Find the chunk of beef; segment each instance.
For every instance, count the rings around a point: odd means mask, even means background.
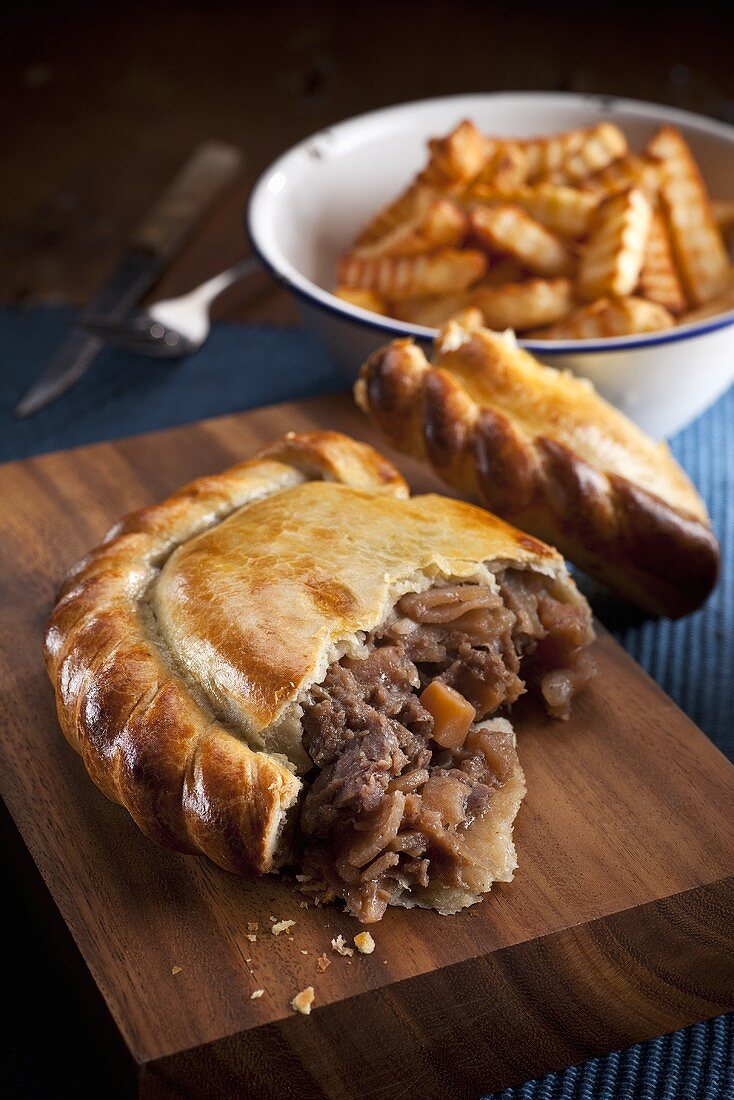
[[[379,805],[391,778],[400,774],[410,765],[423,768],[431,758],[428,743],[432,728],[432,717],[420,704],[414,690],[420,683],[416,667],[399,647],[391,645],[376,649],[363,661],[347,660],[331,666],[323,683],[313,694],[319,698],[307,710],[303,718],[304,745],[314,763],[322,769],[309,790],[301,815],[301,829],[307,836],[324,837],[339,819],[356,817],[374,810]]]

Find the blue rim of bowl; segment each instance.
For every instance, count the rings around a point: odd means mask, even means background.
[[[288,149],[267,167],[257,179],[247,200],[245,216],[246,230],[253,252],[259,261],[275,280],[292,294],[325,312],[346,321],[350,321],[397,338],[409,337],[427,343],[434,339],[438,329],[416,332],[421,326],[402,327],[400,322],[393,318],[389,325],[374,319],[378,316],[358,307],[342,304],[336,296],[319,287],[299,272],[299,278],[319,291],[319,296],[295,283],[269,260],[257,245],[252,222],[253,201],[261,186],[271,175],[276,164],[300,146],[306,146],[316,134]],[[596,342],[580,340],[563,342],[559,341],[528,341],[518,338],[518,344],[527,351],[546,357],[575,354],[618,353],[669,344],[706,335],[734,325],[734,309],[708,320],[681,326],[633,339],[629,337],[612,337]],[[661,106],[613,96],[581,95],[577,98],[597,101],[608,110],[615,102],[637,106]],[[669,113],[690,115],[694,121],[713,122],[703,116],[671,109]],[[338,126],[378,112],[374,111],[343,120]],[[402,107],[429,101],[419,100],[393,106]],[[517,92],[517,96],[539,94],[530,92]],[[455,98],[450,96],[438,96],[436,100]],[[325,301],[320,295],[327,295]]]

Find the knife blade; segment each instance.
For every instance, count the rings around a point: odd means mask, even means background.
[[[93,296],[74,325],[69,330],[49,362],[15,408],[14,415],[20,419],[31,415],[58,398],[81,378],[104,345],[101,339],[86,332],[81,326],[86,315],[120,321],[155,283],[168,263],[180,249],[198,220],[213,200],[240,172],[242,161],[241,150],[215,141],[199,146],[161,198],[152,209],[132,237],[127,253],[112,275]]]
[[[33,414],[59,397],[81,378],[104,345],[104,340],[90,334],[77,323],[69,329],[49,362],[15,408],[14,415],[21,419]],[[122,318],[140,299],[156,280],[160,271],[160,261],[151,255],[131,252],[121,263],[106,284],[92,299],[87,309],[102,309],[106,317],[116,320]]]

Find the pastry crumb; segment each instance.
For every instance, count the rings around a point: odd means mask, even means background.
[[[283,920],[273,924],[271,930],[272,934],[276,936],[289,929],[297,923],[293,920]]]
[[[252,942],[256,942],[258,937],[254,934],[248,934],[247,937],[246,937],[248,941]]]
[[[277,918],[275,916],[271,915],[269,917],[270,922],[276,922],[277,920]]]
[[[322,973],[331,965],[331,962],[326,955],[326,953],[324,953],[317,958],[316,966],[318,971]]]
[[[304,909],[308,909],[310,904],[306,901],[301,901],[299,904],[300,907]]]
[[[256,989],[250,994],[250,999],[259,999],[264,995],[265,991],[264,989]]]
[[[331,944],[333,951],[343,956],[352,956],[354,952],[352,948],[346,946],[344,938],[340,933],[336,938],[332,939]]]
[[[311,1014],[311,1008],[315,998],[314,987],[308,986],[297,994],[290,1002],[292,1008],[302,1014],[307,1015]]]
[[[375,942],[369,931],[364,931],[354,936],[353,941],[359,952],[363,954],[371,954],[375,949]]]
[[[181,966],[175,965],[171,968],[171,973],[172,975],[176,975],[181,972],[183,968]]]
[[[247,921],[247,931],[251,933],[257,932],[259,927],[257,922]]]
[[[306,949],[301,949],[301,954],[305,956],[308,955],[308,950]]]

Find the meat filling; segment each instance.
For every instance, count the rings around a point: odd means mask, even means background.
[[[512,704],[529,685],[540,693],[550,714],[565,718],[572,695],[594,673],[584,649],[592,635],[586,606],[566,603],[552,593],[553,581],[524,571],[508,570],[498,576],[499,594],[480,584],[455,584],[401,597],[392,624],[367,639],[368,655],[360,659],[344,658],[330,666],[322,683],[312,689],[303,716],[303,742],[316,770],[301,810],[301,832],[305,840],[303,887],[324,901],[343,896],[349,909],[363,921],[379,920],[388,904],[403,892],[436,881],[446,887],[466,888],[468,849],[463,839],[471,822],[491,810],[493,796],[506,781],[516,759],[512,735],[488,730],[474,723]]]

